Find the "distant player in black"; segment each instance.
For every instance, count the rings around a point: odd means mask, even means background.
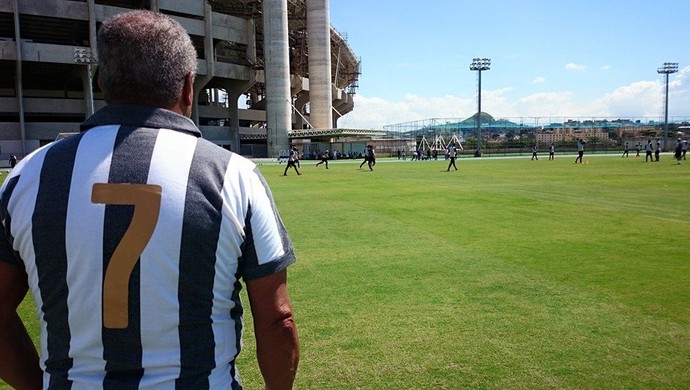
[[[290,149],[289,155],[286,167],[284,171],[284,176],[287,176],[287,172],[290,167],[294,168],[295,172],[299,175],[301,175],[297,167],[298,158],[297,157],[297,150],[294,146],[292,149]]]
[[[578,156],[575,161],[576,164],[579,161],[581,165],[584,152],[584,146],[586,142],[582,139],[579,139],[577,143],[578,151]]]
[[[629,151],[629,147],[628,142],[626,142],[624,147],[624,151],[622,156],[620,157],[626,157],[627,159]]]
[[[376,160],[374,148],[372,145],[368,145],[367,150],[367,156],[368,166],[371,172],[372,170],[373,172],[373,167],[376,163]]]
[[[455,144],[450,144],[447,149],[448,153],[448,156],[450,160],[447,170],[448,171],[450,170],[451,166],[456,170],[458,170],[455,160],[456,160],[457,152],[457,148]]]
[[[359,168],[361,169],[364,164],[368,162],[368,158],[369,158],[368,154],[369,146],[367,146],[364,151],[364,159],[360,165]]]
[[[375,159],[375,155],[374,148],[372,145],[367,145],[364,154],[364,159],[360,165],[360,170],[364,164],[367,163],[369,168],[369,169],[373,171],[373,167],[376,163]]]
[[[645,159],[646,163],[647,162],[651,160],[653,163],[654,159],[652,154],[653,150],[653,146],[650,139],[647,143],[645,147],[646,156]]]
[[[641,145],[641,144],[639,141],[636,145],[636,153],[635,157],[640,157]]]
[[[677,165],[681,165],[681,160],[683,156],[683,144],[680,138],[678,138],[676,146],[675,145],[674,156],[677,161]]]
[[[538,150],[536,144],[534,144],[531,146],[532,156],[531,160],[538,160],[537,153]]]
[[[325,163],[326,167],[326,169],[329,169],[328,162],[329,155],[329,151],[327,150],[321,154],[321,161],[315,165],[318,166],[321,164]]]
[[[549,147],[549,160],[554,160],[555,158],[555,147],[553,143],[551,143]]]

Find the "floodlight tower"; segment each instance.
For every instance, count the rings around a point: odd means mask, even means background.
[[[94,72],[93,65],[98,64],[98,61],[94,54],[90,48],[75,48],[73,61],[76,64],[86,65],[86,81],[84,87],[84,99],[86,102],[86,117],[91,116],[94,112],[93,80]]]
[[[665,62],[662,67],[657,69],[657,73],[661,74],[665,74],[665,107],[664,122],[663,145],[663,149],[666,149],[668,129],[668,108],[669,86],[669,75],[678,72],[678,63],[670,62]]]
[[[490,69],[491,61],[489,58],[474,58],[470,66],[470,70],[478,72],[478,109],[476,121],[477,121],[477,150],[480,150],[481,140],[481,72],[485,71]]]

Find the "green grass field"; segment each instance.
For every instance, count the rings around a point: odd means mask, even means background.
[[[447,162],[403,162],[381,159],[373,172],[358,169],[359,161],[333,161],[329,170],[308,161],[302,161],[302,176],[282,176],[284,165],[261,165],[298,254],[298,263],[289,269],[289,287],[301,340],[301,359],[296,389],[633,388],[690,388],[690,162],[677,167],[670,155],[663,155],[660,163],[644,163],[644,159],[585,155],[586,164],[573,164],[575,156],[557,156],[556,161],[530,161],[529,157],[492,159],[460,158],[459,171],[445,172]],[[248,317],[240,368],[246,389],[263,389],[255,360],[251,321]],[[22,308],[25,318],[33,319],[33,309]]]

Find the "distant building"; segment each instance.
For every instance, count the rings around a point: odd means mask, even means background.
[[[544,144],[557,143],[561,141],[575,141],[581,138],[587,140],[595,138],[603,143],[608,143],[610,139],[608,132],[599,128],[577,127],[564,127],[562,128],[556,128],[542,129],[535,133],[536,142],[539,144]]]

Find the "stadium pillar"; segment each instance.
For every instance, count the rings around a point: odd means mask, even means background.
[[[329,0],[306,0],[307,16],[308,51],[310,111],[310,122],[316,129],[333,129],[332,98],[331,55],[329,4]]]
[[[26,133],[24,115],[23,83],[22,82],[23,78],[22,73],[23,69],[22,65],[22,49],[20,29],[19,7],[18,0],[14,0],[14,25],[16,56],[16,73],[15,84],[19,113],[19,120],[21,143],[21,149],[23,154],[27,154],[26,143]]]
[[[280,150],[287,150],[289,145],[288,131],[292,128],[289,62],[288,23],[288,17],[287,0],[263,0],[264,48],[266,99],[267,148],[269,157],[277,157]]]
[[[228,138],[231,140],[232,150],[239,153],[241,149],[240,134],[239,108],[237,103],[240,96],[254,84],[255,76],[253,74],[249,81],[233,80],[227,80],[221,85],[224,87],[227,94],[228,104],[228,122],[225,126],[229,127],[228,132]]]

